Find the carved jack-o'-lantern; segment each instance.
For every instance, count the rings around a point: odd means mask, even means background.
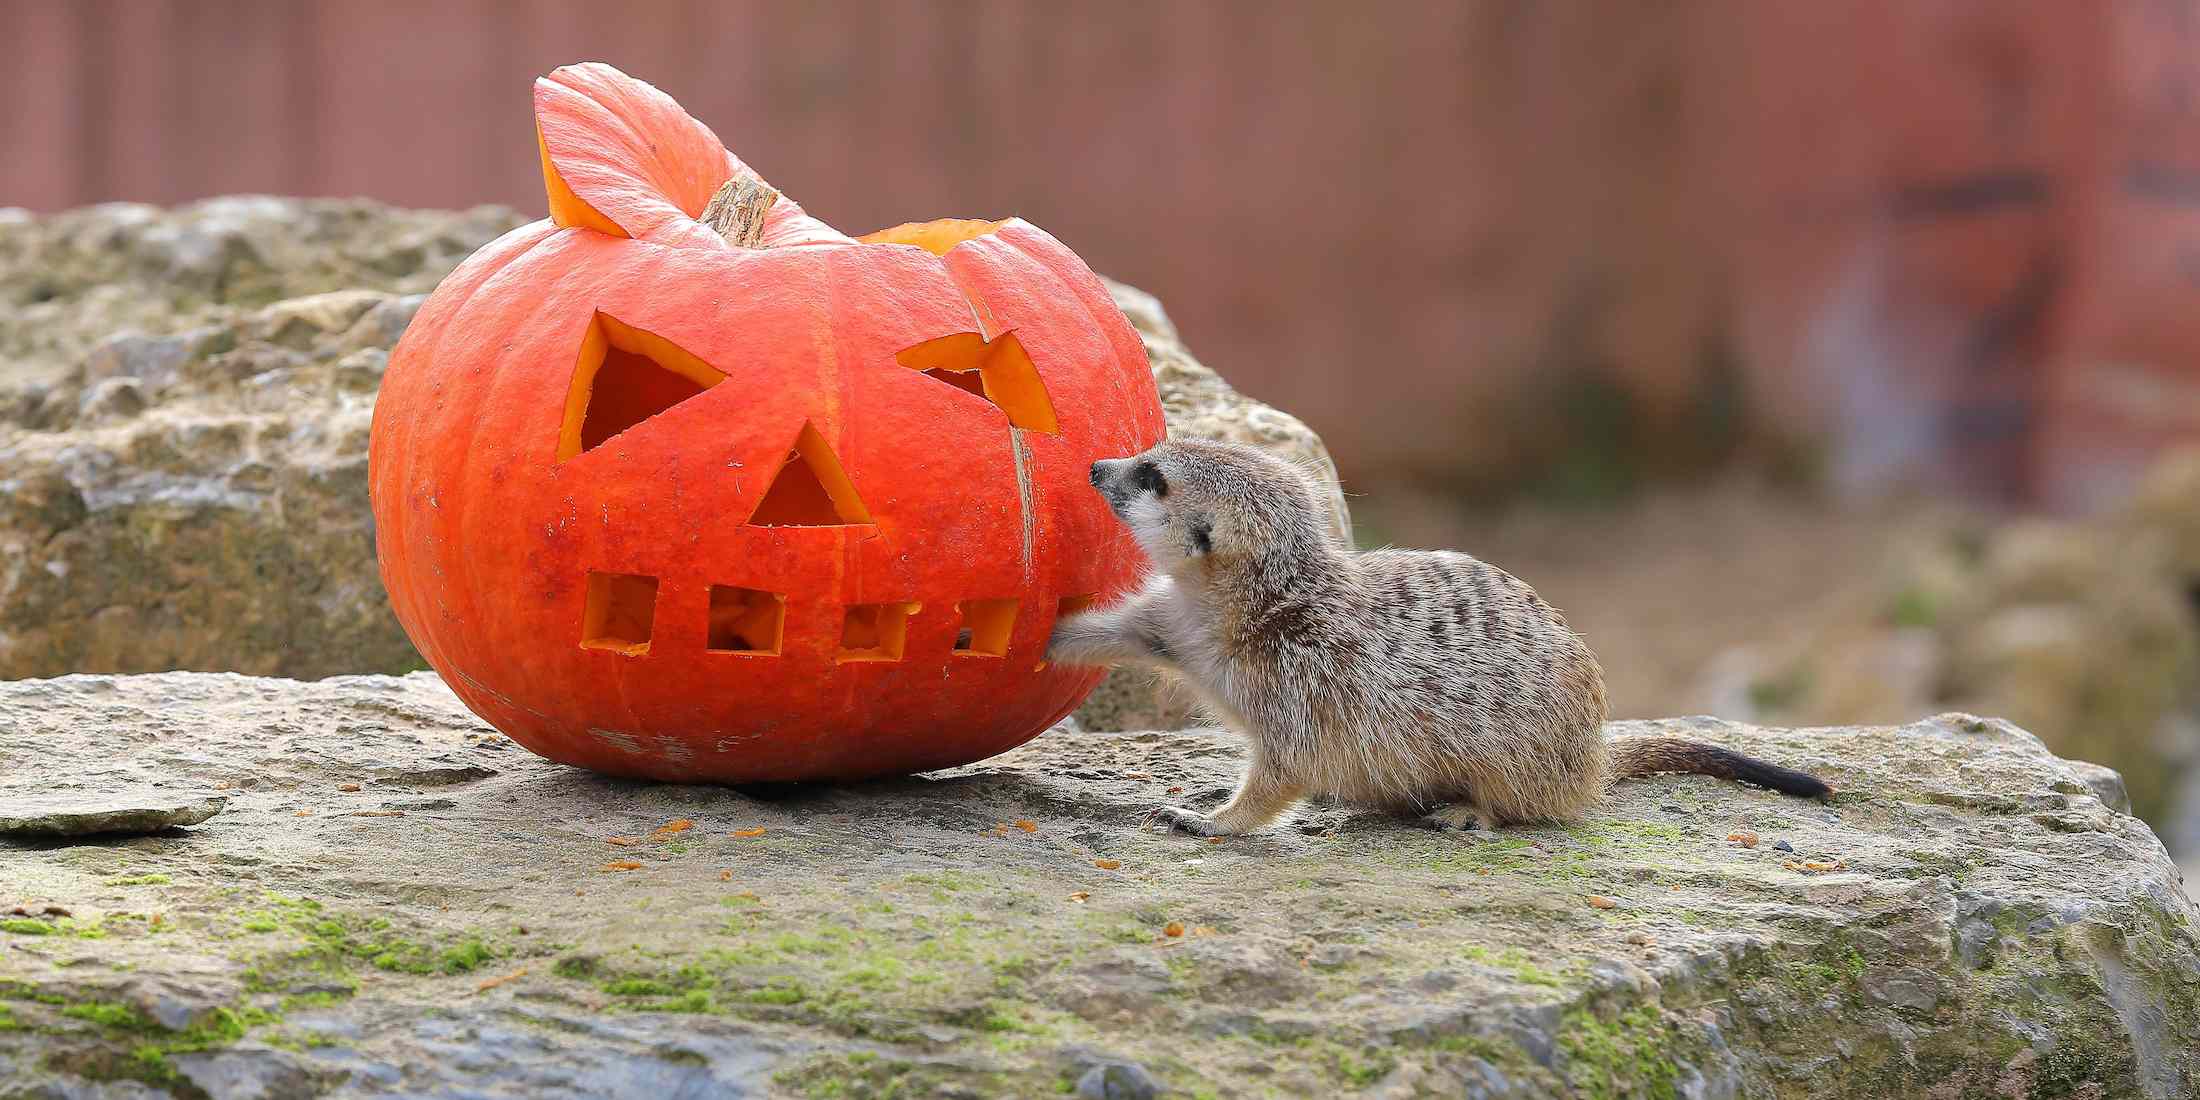
[[[604,65],[565,67],[537,83],[534,104],[551,216],[487,245],[437,287],[393,353],[374,416],[370,475],[381,573],[398,617],[423,655],[471,709],[527,747],[550,758],[608,772],[685,780],[736,781],[859,777],[963,764],[1018,745],[1075,709],[1099,674],[1044,664],[1044,642],[1059,615],[1135,584],[1141,557],[1086,481],[1091,460],[1143,450],[1163,436],[1162,416],[1140,342],[1093,273],[1064,245],[1021,220],[913,224],[852,240],[780,200],[667,96]]]

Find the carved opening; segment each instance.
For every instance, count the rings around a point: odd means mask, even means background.
[[[982,374],[976,370],[952,370],[944,368],[931,368],[921,372],[927,376],[954,386],[980,398],[985,398],[985,393]]]
[[[1013,426],[1048,434],[1059,434],[1058,421],[1036,366],[1014,332],[1004,333],[990,342],[974,331],[938,337],[897,353],[897,362],[981,397],[1002,409]]]
[[[918,603],[851,604],[846,608],[838,659],[842,662],[871,661],[900,661],[904,654],[908,618],[922,608]]]
[[[581,645],[585,648],[609,650],[631,656],[639,656],[649,651],[658,585],[656,577],[590,571],[588,581]]]
[[[723,382],[725,374],[669,341],[598,312],[586,332],[569,392],[558,445],[559,461],[591,450],[613,437]]]
[[[708,650],[715,652],[776,657],[781,651],[784,623],[785,597],[781,594],[730,586],[709,587]]]
[[[1020,602],[1015,599],[983,599],[962,601],[957,606],[961,622],[953,649],[956,655],[978,657],[1004,657],[1008,651]]]
[[[872,519],[835,454],[812,424],[805,422],[786,460],[748,522],[755,526],[826,526],[868,524]]]

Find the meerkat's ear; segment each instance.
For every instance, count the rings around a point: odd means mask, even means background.
[[[1188,518],[1187,524],[1189,551],[1192,556],[1203,556],[1211,553],[1213,548],[1212,541],[1213,526],[1209,518],[1203,514],[1196,514]]]

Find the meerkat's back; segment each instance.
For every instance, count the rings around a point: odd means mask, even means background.
[[[1366,597],[1374,659],[1359,664],[1366,715],[1358,734],[1416,773],[1416,801],[1457,801],[1470,790],[1490,819],[1516,821],[1572,817],[1598,796],[1607,762],[1601,728],[1607,713],[1601,668],[1585,643],[1566,624],[1562,615],[1516,576],[1469,555],[1450,551],[1380,550],[1352,554],[1352,566]]]

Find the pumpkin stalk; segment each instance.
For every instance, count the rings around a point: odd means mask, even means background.
[[[718,189],[701,214],[700,220],[718,233],[731,245],[741,248],[761,248],[766,214],[781,195],[753,173],[744,172],[730,179]]]

